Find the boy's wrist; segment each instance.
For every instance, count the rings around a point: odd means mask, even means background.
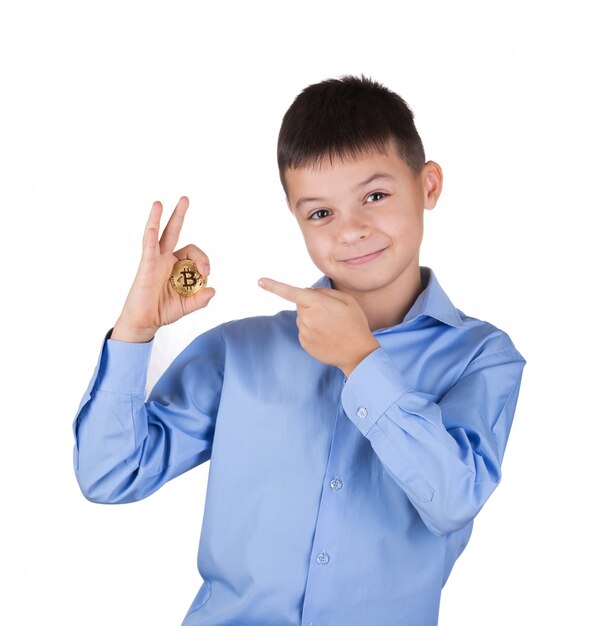
[[[124,324],[119,320],[114,326],[111,334],[109,338],[113,340],[136,343],[146,343],[152,340],[155,335],[156,330],[140,329],[134,329]]]
[[[371,339],[366,341],[357,351],[349,362],[338,367],[344,372],[346,378],[349,378],[352,372],[366,357],[377,349],[381,347],[379,343],[374,336],[370,334]]]

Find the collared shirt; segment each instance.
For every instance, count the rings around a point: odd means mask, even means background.
[[[93,375],[74,420],[74,462],[77,479],[85,498],[98,503],[125,503],[145,498],[171,479],[201,463],[210,461],[204,520],[197,565],[203,581],[183,621],[183,626],[233,625],[256,626],[433,626],[437,623],[441,589],[469,539],[474,518],[500,481],[502,460],[516,405],[525,361],[505,332],[487,322],[466,315],[452,304],[429,267],[420,266],[423,289],[400,324],[372,332],[381,346],[363,359],[346,380],[342,371],[315,359],[299,344],[295,310],[229,321],[198,335],[174,360],[145,398],[146,375],[153,343],[132,343],[113,340],[106,334]],[[324,275],[313,287],[331,287],[331,281]]]

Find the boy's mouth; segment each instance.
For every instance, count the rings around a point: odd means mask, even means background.
[[[353,258],[343,260],[341,261],[349,265],[358,265],[370,262],[379,256],[386,248],[384,248],[377,251],[361,256]]]

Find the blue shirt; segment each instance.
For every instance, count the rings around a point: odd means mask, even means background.
[[[474,518],[500,481],[502,460],[516,405],[525,361],[507,334],[490,323],[465,315],[451,303],[430,267],[420,266],[423,289],[400,324],[372,332],[381,346],[362,360],[346,381],[342,370],[314,359],[299,344],[295,310],[229,321],[198,335],[174,360],[145,398],[146,373],[153,343],[122,342],[105,337],[93,375],[74,420],[74,463],[79,486],[87,499],[101,503],[125,503],[145,498],[171,479],[208,459],[210,463],[198,565],[203,582],[184,620],[183,626],[434,626],[437,622],[441,590],[470,537]],[[313,287],[332,286],[325,275]]]

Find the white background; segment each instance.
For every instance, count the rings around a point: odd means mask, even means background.
[[[215,297],[210,306],[158,332],[154,346],[147,388],[194,336],[225,320],[274,312],[289,305],[256,286],[260,275],[307,287],[321,275],[308,258],[298,229],[285,204],[276,164],[276,140],[283,114],[304,86],[329,78],[364,73],[400,94],[413,110],[428,156],[444,168],[444,191],[435,210],[426,213],[420,263],[431,267],[457,308],[506,330],[528,362],[504,463],[502,483],[476,519],[473,537],[443,590],[440,625],[612,624],[613,517],[607,512],[613,495],[613,284],[614,50],[615,14],[612,2],[234,2],[3,2],[0,9],[0,159],[3,289],[2,326],[1,566],[4,579],[1,624],[179,625],[199,585],[196,558],[209,465],[205,464],[171,482],[145,501],[123,506],[92,505],[82,497],[73,474],[71,424],[94,367],[102,339],[119,314],[139,261],[144,224],[154,199],[164,203],[163,224],[182,193],[191,201],[178,248],[192,241],[210,254]]]

